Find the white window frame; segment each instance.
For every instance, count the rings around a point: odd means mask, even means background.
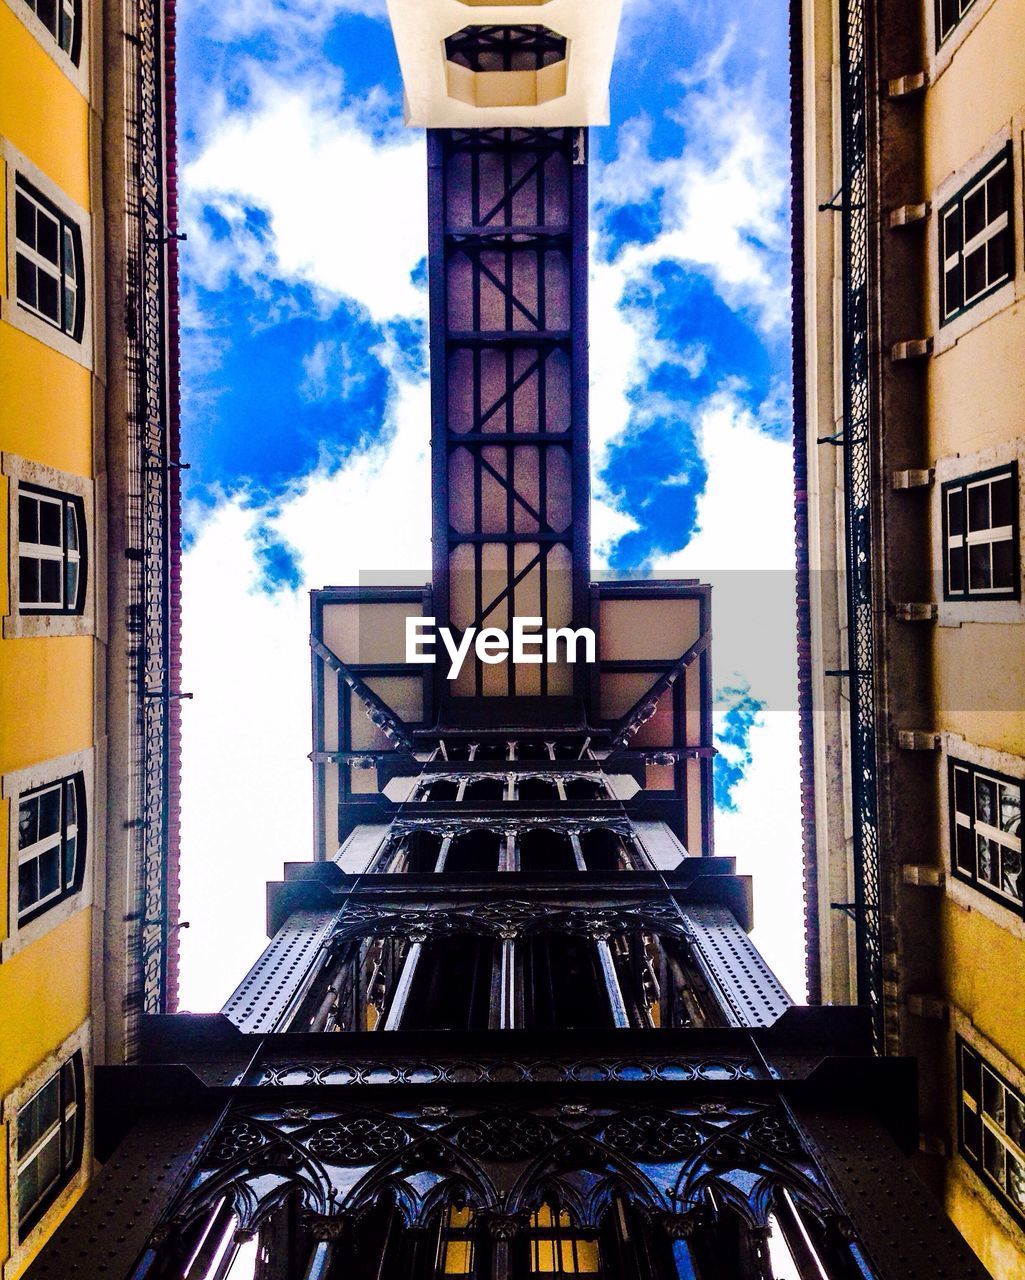
[[[943,457],[936,461],[930,503],[931,547],[931,564],[939,626],[958,626],[968,623],[1025,623],[1025,594],[1022,590],[1022,578],[1025,565],[1025,436],[975,453]],[[1016,507],[1011,535],[1017,570],[1017,591],[1007,593],[983,592],[971,594],[948,594],[950,542],[945,508],[950,488],[979,479],[1017,471]],[[985,532],[1003,537],[1005,528]]]
[[[979,892],[995,898],[1025,916],[1025,883],[1021,868],[1022,846],[1020,830],[1021,797],[1025,784],[1025,775],[1010,776],[961,759],[952,754],[947,762],[951,775],[950,831],[952,870]],[[1018,861],[1017,894],[1002,888],[1002,873],[995,882],[984,875],[978,865],[980,840],[986,841],[988,847],[997,846],[1001,872],[1008,854]],[[1018,793],[1019,826],[1017,833],[1005,829],[999,820],[1000,800],[1004,792]],[[992,788],[997,798],[996,822],[988,822],[978,816],[979,782]],[[958,834],[962,830],[972,835],[972,868],[970,873],[962,869],[958,855]],[[971,790],[971,812],[963,812],[957,802],[957,775],[963,776]]]
[[[87,816],[85,812],[84,776],[76,773],[20,795],[18,799],[18,816],[19,838],[17,856],[19,887],[18,919],[19,926],[51,908],[64,898],[75,892],[84,874],[87,852]],[[22,868],[33,862],[38,864],[37,877],[38,882],[42,859],[55,851],[58,862],[57,886],[47,893],[35,896],[30,907],[22,907],[20,889]],[[56,831],[36,838],[33,842],[23,847],[20,840],[22,817],[25,810],[34,807],[39,811],[43,798],[56,793],[58,822]],[[68,871],[68,852],[73,840],[74,852],[69,876]]]
[[[7,5],[48,56],[84,96],[89,96],[89,74],[93,12],[92,0],[78,0],[79,34],[79,54],[77,62],[64,50],[48,26],[38,17],[34,7],[34,0],[6,0]],[[75,0],[55,0],[58,10],[69,5],[75,7]]]
[[[952,63],[958,50],[996,0],[974,0],[964,8],[961,19],[941,38],[938,0],[924,0],[927,61],[930,83],[934,83]]]
[[[1015,274],[1015,192],[1013,150],[1008,143],[983,165],[977,175],[951,196],[938,211],[938,223],[942,256],[938,291],[941,302],[940,323],[945,326],[955,321],[1007,284],[1012,282]],[[967,260],[979,251],[985,251],[990,242],[1010,231],[1010,249],[1007,269],[1004,275],[991,281],[987,278],[983,286],[968,297],[965,267]],[[991,218],[988,199],[990,182],[1003,171],[1008,185],[1008,207]],[[980,193],[985,204],[985,216],[982,228],[969,238],[965,239],[964,228],[966,210],[969,202]],[[955,270],[960,274],[960,303],[952,309],[947,305],[946,282],[948,275]],[[958,248],[952,252],[946,252],[946,228],[953,219],[958,222]]]
[[[926,274],[930,329],[933,340],[932,359],[936,359],[953,347],[967,334],[1025,297],[1025,248],[1022,237],[1023,210],[1022,159],[1021,141],[1025,118],[1025,113],[995,133],[983,147],[933,189],[928,202],[927,261],[930,265]],[[983,177],[986,170],[1009,149],[1010,219],[1011,224],[1009,276],[977,296],[971,304],[945,316],[945,283],[943,277],[947,262],[962,261],[965,245],[961,246],[957,254],[942,256],[942,212],[953,199],[964,197]],[[984,243],[989,232],[997,233],[998,229],[993,222],[969,241],[968,251],[979,242]]]
[[[7,292],[0,314],[10,324],[87,368],[92,368],[93,348],[92,320],[93,268],[91,222],[90,216],[5,138],[1,146],[6,164],[6,240]],[[76,318],[77,338],[19,299],[17,293],[17,259],[20,254],[52,273],[55,265],[41,255],[37,255],[16,236],[17,196],[27,194],[18,184],[19,177],[56,210],[59,218],[77,230],[77,264],[82,274],[75,276]],[[63,255],[63,232],[59,239]]]
[[[7,1130],[7,1166],[8,1240],[9,1256],[0,1269],[1,1280],[11,1280],[23,1274],[26,1267],[52,1233],[54,1226],[81,1193],[89,1178],[93,1156],[91,1114],[92,1103],[92,1024],[87,1020],[31,1070],[16,1088],[0,1101],[0,1118]],[[77,1052],[82,1056],[83,1090],[79,1105],[84,1108],[86,1120],[82,1130],[81,1158],[77,1169],[24,1240],[19,1239],[17,1115],[20,1110],[61,1066]]]
[[[34,245],[22,239],[15,228],[16,277],[14,290],[16,303],[76,342],[81,342],[81,303],[80,276],[85,275],[80,227],[55,204],[48,200],[20,173],[15,173],[16,221],[19,202],[30,210],[34,228]],[[41,273],[53,283],[56,291],[58,316],[55,320],[36,303],[26,300],[18,290],[17,271],[18,259],[23,259],[35,270],[37,283]],[[38,234],[41,218],[54,224],[57,256],[55,260],[39,251]]]
[[[3,618],[2,633],[5,638],[57,635],[95,635],[96,579],[100,559],[90,553],[97,545],[93,481],[10,454],[0,454],[0,474],[8,479],[8,614]],[[77,608],[48,611],[30,602],[23,610],[20,594],[21,549],[19,520],[20,498],[23,486],[34,495],[38,489],[60,497],[79,500],[81,520],[79,527],[77,558],[79,579]],[[29,553],[35,555],[40,544],[30,543]]]
[[[50,1203],[58,1199],[63,1186],[72,1180],[80,1164],[84,1137],[83,1124],[85,1119],[84,1094],[84,1065],[77,1051],[58,1066],[57,1070],[18,1108],[14,1126],[19,1130],[16,1140],[17,1161],[15,1172],[18,1189],[16,1208],[20,1238],[24,1219],[36,1213],[45,1205],[37,1222],[44,1218]],[[54,1086],[57,1091],[57,1112],[55,1120],[37,1137],[26,1152],[21,1151],[21,1121],[23,1113],[44,1092]],[[22,1205],[21,1186],[23,1174],[36,1163],[55,1142],[58,1147],[57,1175],[36,1196],[30,1205]],[[72,1158],[68,1158],[66,1147],[69,1127],[73,1146]],[[31,1234],[31,1227],[24,1234]]]
[[[1018,509],[1020,502],[1018,469],[1015,460],[1005,465],[983,472],[969,474],[947,482],[942,486],[944,557],[944,599],[959,601],[985,599],[1017,600],[1020,594],[1021,556],[1017,545]],[[989,524],[973,531],[970,526],[972,492],[984,488],[988,491],[988,506],[992,520],[992,489],[994,484],[1006,480],[1011,482],[1014,497],[1011,522],[1003,525]],[[992,586],[993,547],[1004,543],[1011,543],[1011,554],[1015,562],[1011,586],[1007,587]],[[972,586],[971,548],[989,547],[990,587]],[[952,586],[952,556],[958,551],[962,552],[964,590],[955,591]],[[951,533],[951,501],[959,498],[964,530],[960,533]]]
[[[987,1054],[963,1035],[955,1036],[956,1076],[959,1088],[958,1105],[958,1150],[961,1158],[1019,1227],[1025,1226],[1025,1205],[1015,1203],[1008,1188],[1008,1163],[1012,1158],[1022,1169],[1022,1177],[1025,1182],[1025,1139],[1017,1142],[1008,1129],[1007,1118],[1012,1104],[1020,1112],[1025,1111],[1025,1091],[1008,1080],[1004,1072],[992,1064]],[[979,1097],[974,1097],[966,1084],[964,1050],[978,1061]],[[978,1121],[980,1142],[978,1150],[973,1151],[966,1136],[966,1112]],[[991,1171],[987,1157],[987,1140],[1001,1157],[1002,1176],[999,1180]],[[987,1096],[995,1095],[999,1100],[997,1107],[987,1106]]]
[[[86,585],[82,572],[88,567],[83,558],[83,522],[78,515],[82,507],[81,499],[76,495],[50,490],[39,490],[20,482],[18,489],[18,514],[19,610],[22,614],[77,614],[81,612]],[[21,564],[23,560],[37,561],[39,567],[40,595],[42,591],[42,563],[47,562],[59,564],[59,599],[27,601],[21,597]],[[23,528],[22,504],[35,502],[39,514],[45,506],[57,507],[60,544],[26,541]],[[73,521],[75,534],[73,546],[69,535],[69,517]],[[70,590],[72,566],[74,590]],[[43,522],[37,518],[37,526]]]
[[[1025,908],[1017,898],[996,891],[993,885],[957,872],[956,828],[955,797],[951,794],[952,778],[952,763],[963,762],[984,774],[995,774],[1015,782],[1022,780],[1025,790],[1025,758],[979,746],[956,734],[944,732],[941,736],[938,799],[942,835],[940,855],[945,869],[944,892],[957,906],[967,911],[977,912],[1021,940],[1025,942]],[[1007,847],[1021,849],[1020,827],[1014,845],[1008,838],[1012,833],[994,830],[992,837]],[[983,824],[978,833],[990,839],[990,824]],[[1025,867],[1019,884],[1025,894]]]
[[[7,937],[0,941],[0,963],[4,963],[25,947],[93,903],[100,875],[98,860],[103,844],[103,813],[98,801],[96,752],[90,748],[3,775],[0,779],[0,795],[9,801],[7,873],[8,889],[6,908]],[[19,867],[23,851],[19,850],[19,818],[22,797],[76,776],[81,775],[82,782],[78,818],[78,887],[62,894],[45,910],[22,913],[19,907]]]

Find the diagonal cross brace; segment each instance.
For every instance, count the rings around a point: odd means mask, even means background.
[[[310,646],[313,651],[331,670],[335,671],[364,705],[368,718],[398,747],[408,752],[412,751],[413,743],[404,726],[381,698],[357,675],[328,647],[311,635]]]

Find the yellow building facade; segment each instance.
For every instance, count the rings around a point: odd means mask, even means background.
[[[804,0],[793,5],[795,119],[795,344],[799,536],[803,557],[805,822],[810,976],[814,999],[872,1004],[882,1051],[915,1055],[920,1070],[920,1166],[943,1195],[950,1216],[994,1277],[1025,1278],[1025,934],[1020,817],[1025,771],[1025,606],[1022,594],[1025,446],[1025,202],[1022,142],[1025,125],[1025,1],[1015,0]]]
[[[0,774],[0,1276],[19,1277],[84,1188],[92,1168],[92,1070],[98,1064],[131,1056],[136,1013],[147,1002],[140,958],[169,927],[175,900],[165,892],[160,922],[149,921],[143,834],[145,773],[154,763],[141,744],[144,712],[138,612],[148,550],[132,512],[144,493],[142,435],[132,406],[137,396],[139,350],[126,319],[141,309],[131,283],[139,280],[137,168],[142,132],[141,61],[164,47],[165,19],[147,33],[145,5],[107,6],[96,0],[5,0],[0,5],[0,183],[3,193],[0,303]],[[166,720],[173,661],[157,696]],[[168,552],[164,547],[164,604],[172,606]],[[150,167],[166,171],[162,144]],[[171,351],[163,325],[164,371]],[[165,278],[169,257],[159,244]]]

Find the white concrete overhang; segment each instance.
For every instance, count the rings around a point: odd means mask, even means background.
[[[623,0],[525,0],[510,4],[482,3],[478,0],[388,0],[389,13],[404,83],[405,118],[407,125],[426,128],[557,127],[607,124],[609,119],[609,82]],[[446,58],[445,39],[470,26],[535,26],[541,24],[567,41],[565,60],[536,71],[471,71],[455,65]]]

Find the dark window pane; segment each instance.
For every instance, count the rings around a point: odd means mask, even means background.
[[[1005,592],[1010,592],[1014,590],[1015,582],[1015,556],[1014,543],[1010,538],[996,542],[992,546],[992,564],[993,586]]]
[[[982,245],[967,256],[964,261],[964,302],[969,301],[984,290],[986,286],[986,246]]]
[[[984,837],[977,836],[978,876],[980,880],[991,885],[997,885],[999,881],[999,847],[993,842],[988,840]]]
[[[973,814],[971,778],[969,771],[959,767],[954,769],[955,806],[957,811],[970,816]]]
[[[962,306],[961,275],[961,269],[959,264],[945,274],[945,292],[944,299],[946,316],[957,310]]]
[[[969,547],[969,591],[984,590],[991,587],[990,548],[988,543]]]
[[[68,549],[78,549],[79,545],[77,512],[74,504],[69,502],[65,507],[65,544]]]
[[[984,1113],[992,1118],[1002,1128],[1004,1123],[1005,1113],[1005,1096],[1003,1084],[999,1078],[987,1068],[983,1068],[982,1076],[983,1090],[982,1109]]]
[[[970,829],[962,826],[956,826],[956,860],[958,868],[968,874],[974,874],[975,867],[974,844],[974,838]]]
[[[37,543],[39,526],[38,519],[38,504],[35,498],[22,494],[19,498],[19,538],[21,542]]]
[[[57,1077],[53,1076],[18,1112],[18,1158],[23,1159],[42,1137],[59,1119],[59,1089]]]
[[[38,796],[39,812],[39,836],[43,837],[56,834],[61,828],[61,809],[60,788],[54,788],[43,792]]]
[[[964,488],[959,488],[947,491],[947,519],[949,535],[961,535],[964,531]]]
[[[57,0],[36,0],[36,12],[43,23],[55,36],[57,32]]]
[[[1021,870],[1021,854],[1016,851],[1005,849],[1003,858],[1001,888],[1006,893],[1020,901],[1022,897]]]
[[[40,271],[37,277],[38,296],[36,305],[39,312],[56,324],[59,323],[59,292],[58,283],[55,279],[44,272]]]
[[[74,885],[76,878],[77,847],[78,843],[76,835],[67,839],[64,846],[63,865],[63,888],[69,888]]]
[[[1025,1101],[1012,1091],[1007,1090],[1005,1130],[1010,1138],[1019,1146],[1025,1148]]]
[[[967,1045],[962,1044],[962,1086],[965,1092],[978,1103],[981,1095],[981,1087],[980,1064],[978,1057]]]
[[[965,547],[952,548],[949,554],[949,593],[963,593],[965,589]]]
[[[987,244],[987,274],[989,285],[994,284],[1008,276],[1010,272],[1010,251],[1011,247],[1006,236],[1002,233],[993,237]]]
[[[39,896],[37,872],[37,862],[33,859],[19,866],[19,889],[18,908],[19,912],[24,912],[31,908],[38,900]]]
[[[1001,214],[1008,211],[1010,207],[1010,167],[1005,163],[987,180],[987,216],[989,222],[993,222]]]
[[[38,541],[42,544],[58,548],[62,547],[61,526],[61,505],[53,502],[41,502],[39,506],[39,522],[40,526]]]
[[[1009,475],[993,480],[990,485],[991,497],[992,523],[994,527],[1001,527],[1013,525],[1017,496],[1012,477]]]
[[[65,607],[72,610],[77,609],[78,603],[79,565],[74,562],[68,562],[65,567],[66,573],[66,592]]]
[[[16,235],[18,239],[30,247],[35,247],[35,207],[26,196],[19,192],[16,196]]]
[[[37,239],[36,248],[38,253],[56,266],[60,263],[59,242],[59,226],[56,220],[45,212],[39,211],[37,215]]]
[[[1021,790],[1020,786],[1002,784],[1000,788],[1000,804],[999,825],[1002,830],[1010,834],[1020,835],[1021,803]]]
[[[945,258],[959,251],[962,246],[961,237],[961,211],[959,206],[947,212],[943,219],[943,252]]]
[[[960,20],[959,0],[940,0],[940,34],[942,40]]]
[[[976,777],[975,788],[975,814],[978,821],[991,825],[996,825],[997,819],[996,784],[993,780],[981,777]]]
[[[39,561],[34,558],[22,556],[19,560],[19,591],[21,603],[25,605],[34,605],[40,603]]]
[[[971,1155],[978,1159],[981,1153],[981,1122],[978,1116],[972,1113],[965,1106],[963,1125],[963,1138],[964,1146]]]
[[[34,309],[37,305],[36,268],[29,260],[19,253],[16,258],[16,291],[18,299],[26,305]]]
[[[38,838],[38,797],[30,797],[20,802],[18,819],[19,825],[19,849],[23,849],[34,843]]]
[[[990,524],[989,488],[988,484],[977,484],[968,487],[968,531],[972,532],[989,529]]]
[[[39,868],[39,887],[41,899],[59,891],[61,886],[60,877],[60,849],[56,847],[39,856],[38,860]]]
[[[40,589],[41,601],[45,603],[56,603],[60,608],[63,604],[62,575],[62,567],[60,562],[53,560],[42,560],[40,564]]]
[[[968,195],[964,202],[964,235],[966,244],[983,230],[987,223],[985,186],[981,186]]]

